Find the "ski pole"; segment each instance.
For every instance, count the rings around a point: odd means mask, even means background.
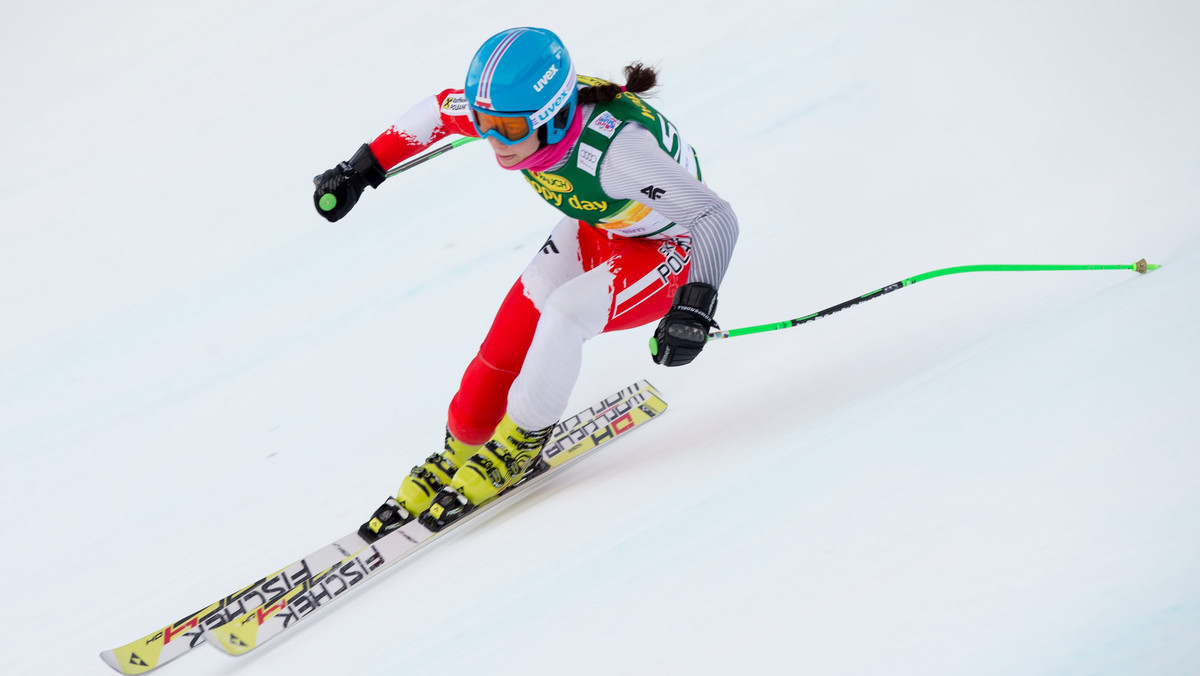
[[[394,176],[434,158],[462,145],[478,140],[478,137],[463,137],[434,149],[425,154],[401,164],[386,172],[385,176],[390,177]],[[335,208],[337,204],[337,198],[331,193],[325,193],[319,199],[318,204],[321,210],[328,212]]]
[[[708,338],[708,342],[745,335],[789,328],[820,319],[875,298],[925,280],[948,275],[971,272],[1014,271],[1020,272],[1033,271],[1102,270],[1133,270],[1141,274],[1157,269],[1159,265],[1148,263],[1143,259],[1132,264],[1120,265],[975,265],[944,268],[910,277],[809,315],[793,319],[726,331],[710,332]]]

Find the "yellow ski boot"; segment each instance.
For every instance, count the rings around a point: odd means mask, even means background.
[[[506,415],[491,439],[459,468],[450,481],[432,500],[432,505],[420,516],[421,523],[432,530],[438,530],[468,511],[490,500],[521,477],[531,462],[536,460],[549,439],[555,425],[537,430],[528,430],[518,425]]]
[[[368,542],[372,542],[410,521],[429,508],[438,492],[448,485],[459,467],[482,447],[468,445],[455,439],[447,429],[443,451],[429,456],[424,463],[413,468],[403,480],[395,499],[389,498],[359,530],[359,534]]]
[[[459,467],[483,447],[472,446],[456,440],[447,429],[443,452],[429,456],[424,464],[414,467],[402,482],[397,495],[397,500],[411,515],[417,515],[428,509],[434,497],[440,489],[449,484]]]

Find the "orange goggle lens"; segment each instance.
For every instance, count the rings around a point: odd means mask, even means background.
[[[482,136],[494,135],[511,144],[522,141],[529,137],[533,131],[526,116],[504,116],[494,115],[478,111],[473,111],[478,128]]]

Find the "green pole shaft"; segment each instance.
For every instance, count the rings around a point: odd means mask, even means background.
[[[792,319],[725,331],[711,332],[708,337],[709,342],[746,335],[766,332],[789,328],[820,319],[862,303],[922,281],[948,275],[975,272],[1075,271],[1094,270],[1132,270],[1142,274],[1161,266],[1147,263],[1143,258],[1134,264],[1114,265],[984,265],[957,266],[935,270],[910,277],[830,307],[815,313]]]
[[[462,145],[479,140],[479,137],[462,137],[432,150],[425,154],[397,166],[385,173],[388,178],[399,174]]]
[[[462,137],[432,150],[425,154],[401,164],[386,172],[386,177],[391,177],[399,174],[462,145],[479,140],[479,137]],[[322,210],[328,212],[335,208],[337,203],[336,197],[331,193],[325,193],[319,199],[318,204]]]

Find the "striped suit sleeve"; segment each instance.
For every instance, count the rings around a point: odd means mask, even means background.
[[[690,234],[692,250],[690,281],[706,283],[718,288],[726,271],[739,234],[738,220],[730,205],[707,186],[698,180],[661,149],[652,133],[638,124],[628,124],[617,134],[604,157],[599,174],[602,190],[612,198],[636,200],[661,213]]]

